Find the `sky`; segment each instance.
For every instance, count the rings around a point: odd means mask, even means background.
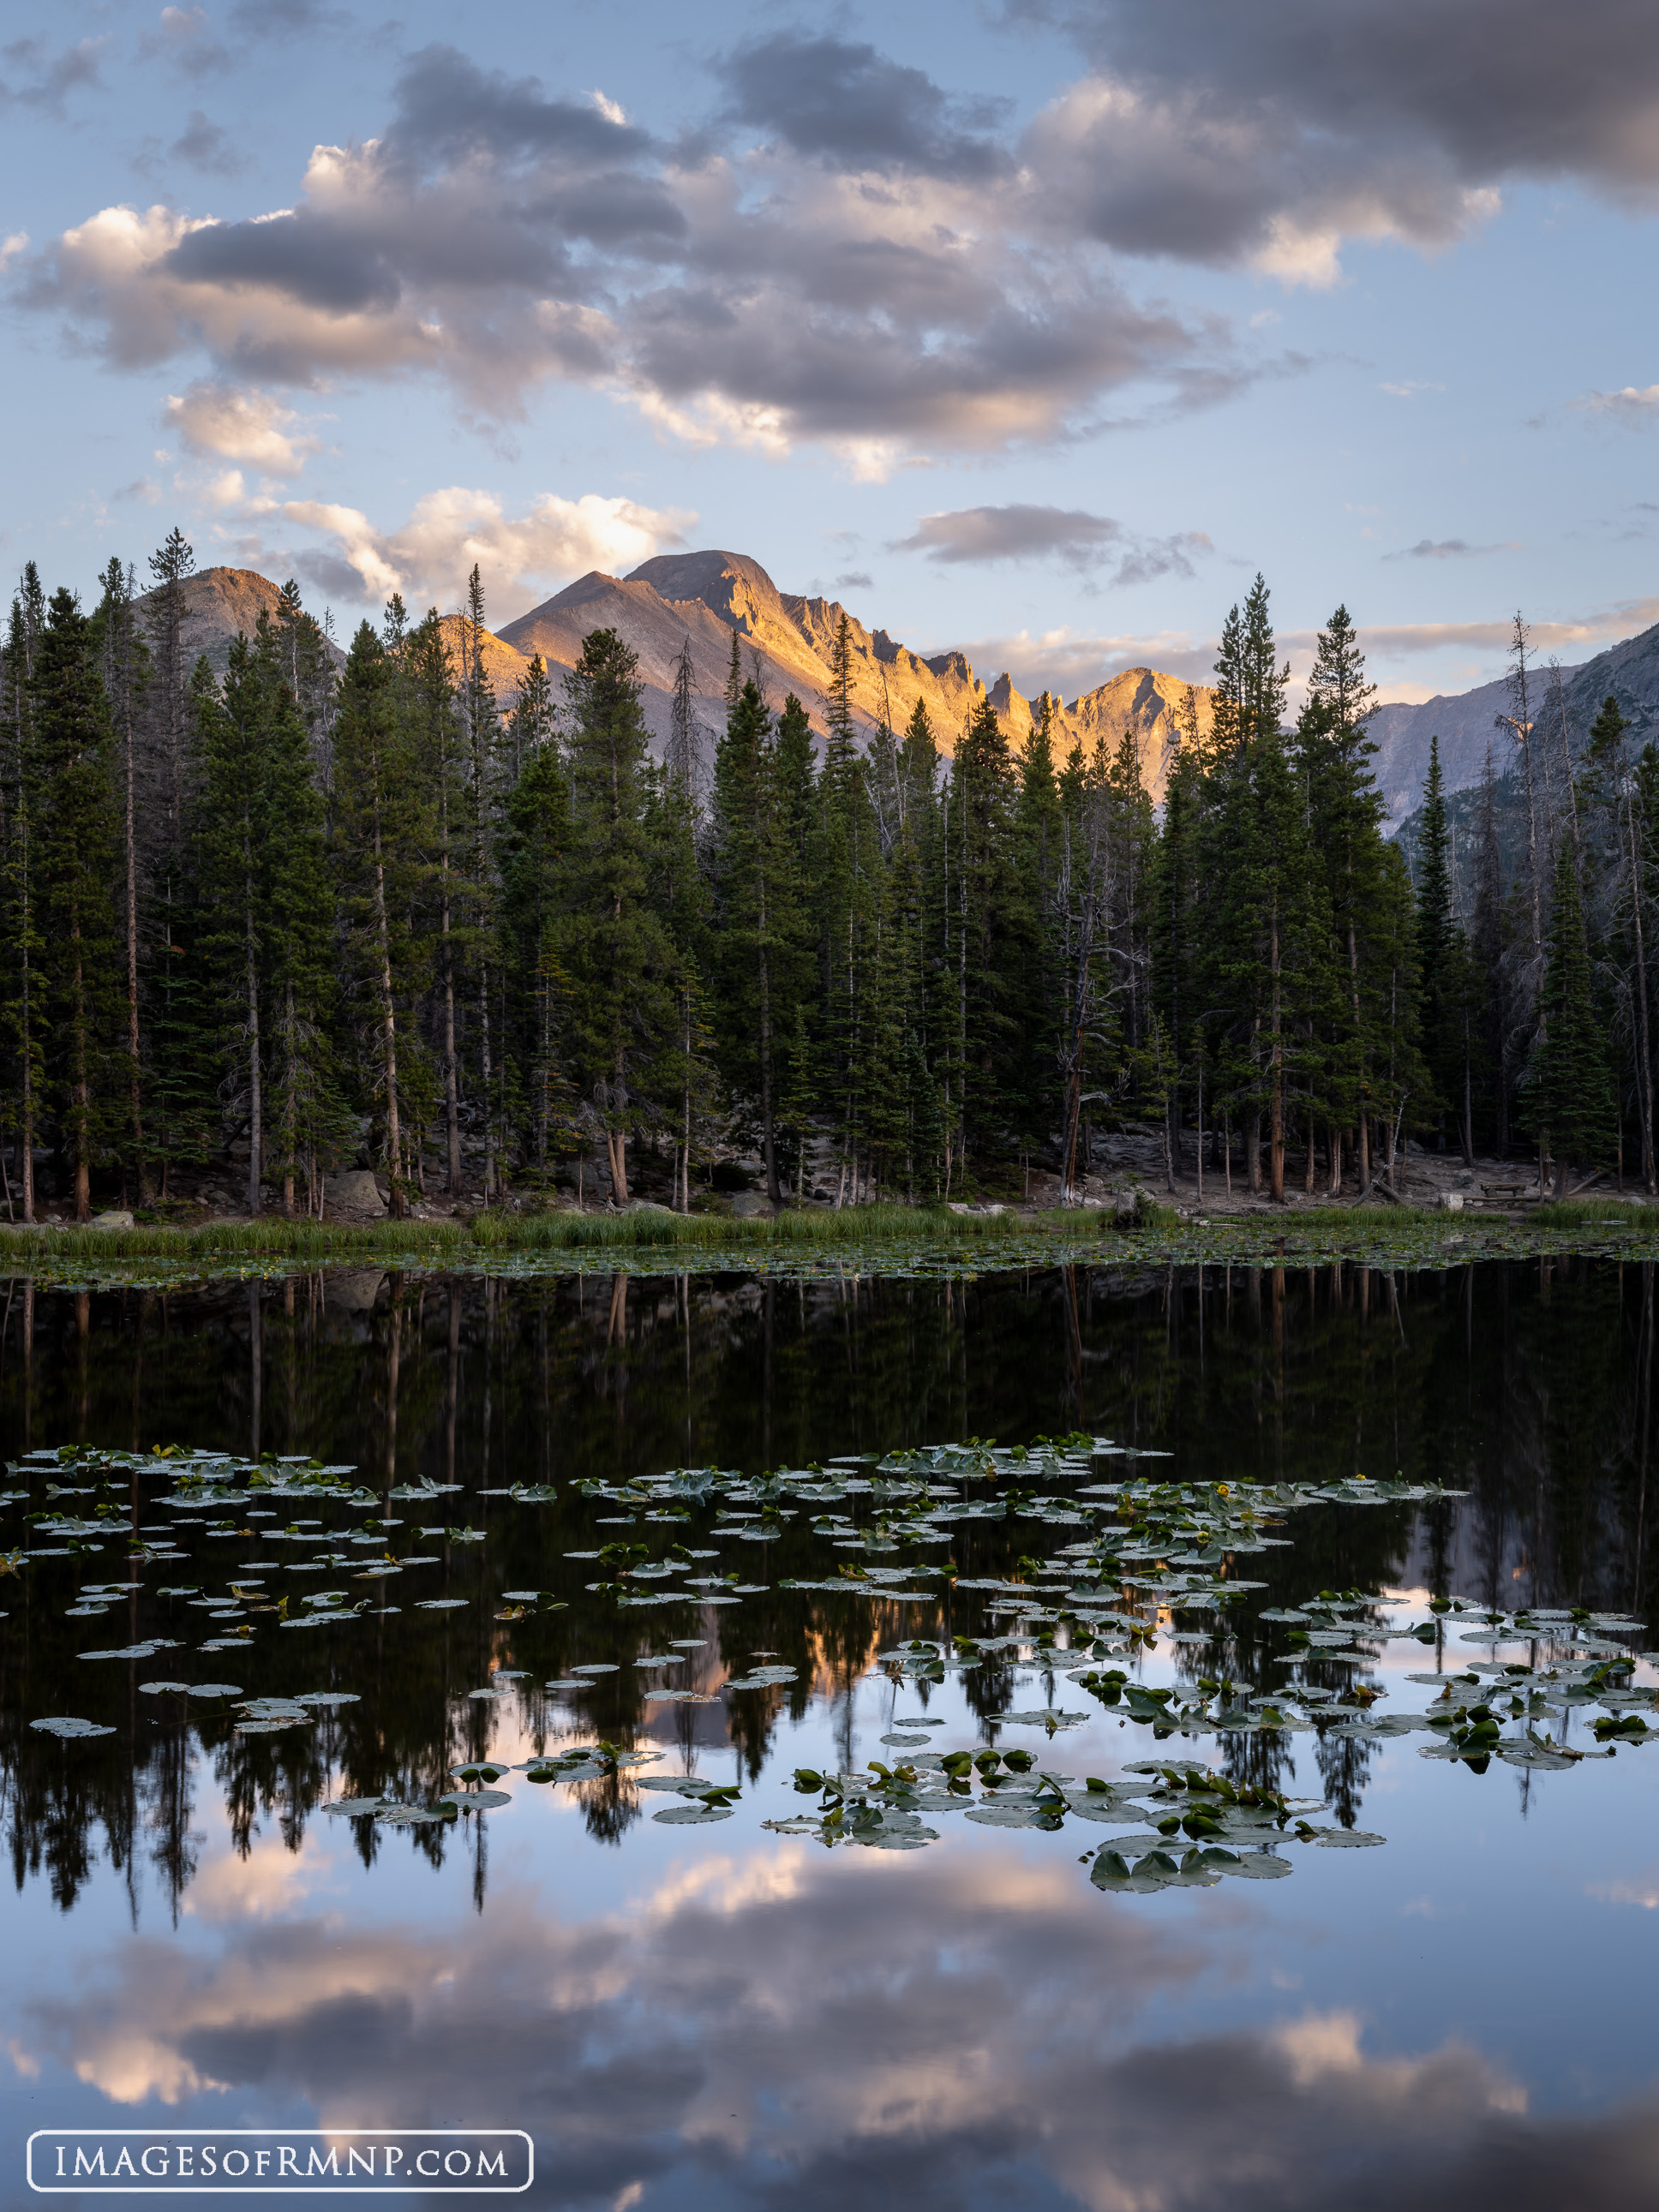
[[[314,0],[202,0],[202,5],[61,4],[0,16],[0,337],[9,404],[0,559],[91,595],[112,554],[138,566],[176,524],[198,559],[293,577],[343,635],[398,588],[413,606],[455,607],[477,561],[498,629],[592,568],[622,574],[656,552],[713,545],[757,559],[783,591],[825,595],[921,653],[963,648],[982,677],[1074,696],[1128,665],[1207,677],[1222,617],[1261,570],[1294,668],[1338,602],[1350,608],[1385,697],[1419,700],[1497,675],[1514,613],[1567,665],[1659,619],[1659,326],[1650,283],[1659,202],[1659,43],[1647,0],[1124,0],[758,9],[736,3],[360,8]]]

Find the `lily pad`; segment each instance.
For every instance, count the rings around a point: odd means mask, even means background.
[[[117,1730],[112,1726],[95,1723],[80,1717],[55,1717],[37,1719],[30,1723],[31,1729],[54,1735],[63,1739],[101,1737],[114,1735]]]
[[[733,1817],[732,1807],[696,1803],[685,1803],[661,1809],[652,1816],[655,1821],[668,1824],[705,1824]]]

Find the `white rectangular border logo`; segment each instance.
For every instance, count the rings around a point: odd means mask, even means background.
[[[517,2129],[38,2129],[27,2139],[25,2174],[35,2193],[170,2195],[176,2197],[226,2194],[336,2195],[521,2194],[534,2183],[534,2147],[529,2133]],[[523,2146],[524,2179],[509,2179],[507,2145]],[[44,2179],[36,2179],[37,2155],[48,2167]],[[77,2170],[64,2164],[78,2146]],[[229,2176],[224,2169],[232,2158],[240,2161]],[[435,2170],[423,2170],[428,2156],[436,2158]],[[458,2172],[453,2160],[465,2156],[468,2164]],[[159,2153],[164,2163],[157,2166],[146,2162]]]

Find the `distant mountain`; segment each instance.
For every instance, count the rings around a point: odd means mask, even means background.
[[[651,559],[623,579],[593,571],[483,641],[486,675],[503,704],[509,704],[538,653],[556,677],[578,661],[585,636],[599,627],[617,629],[638,656],[647,721],[659,743],[667,737],[676,663],[689,641],[696,677],[696,707],[712,758],[713,735],[725,722],[724,693],[734,633],[744,675],[756,674],[774,711],[793,691],[822,732],[832,653],[843,610],[839,601],[781,593],[759,564],[738,553],[708,550]],[[919,700],[925,705],[942,750],[949,754],[971,714],[988,696],[1018,751],[1032,729],[1033,708],[1003,672],[988,689],[959,650],[925,658],[849,615],[854,714],[867,733],[884,715],[901,731]],[[1145,783],[1161,800],[1170,750],[1188,687],[1180,678],[1145,667],[1127,671],[1060,708],[1054,743],[1061,758],[1073,739],[1115,746],[1126,732],[1133,735]],[[253,571],[217,567],[188,579],[185,643],[191,658],[202,652],[222,676],[231,641],[276,607],[278,586]],[[1200,734],[1212,726],[1212,693],[1194,686]],[[442,626],[459,663],[463,626],[453,615]]]
[[[1368,726],[1380,750],[1375,766],[1392,827],[1399,828],[1419,807],[1427,772],[1431,738],[1437,734],[1447,790],[1452,793],[1472,787],[1481,779],[1489,744],[1495,772],[1501,779],[1515,766],[1515,746],[1507,732],[1495,726],[1497,716],[1511,712],[1507,683],[1501,678],[1460,695],[1437,696],[1419,705],[1389,705],[1377,710]],[[1578,751],[1605,697],[1611,693],[1637,731],[1637,746],[1659,736],[1659,625],[1560,673],[1571,747]],[[1531,709],[1535,718],[1549,714],[1548,670],[1540,665]]]
[[[755,673],[775,710],[793,690],[822,731],[833,647],[843,611],[840,602],[782,593],[759,564],[739,554],[716,550],[654,557],[623,579],[592,571],[501,631],[501,641],[526,656],[538,653],[550,666],[573,666],[588,632],[600,627],[617,629],[639,657],[647,719],[659,738],[667,736],[676,662],[689,641],[695,670],[697,714],[710,732],[721,727],[732,637],[736,633],[744,676]],[[926,706],[937,738],[948,753],[970,715],[988,696],[1017,750],[1022,749],[1032,726],[1033,708],[1005,673],[988,689],[959,651],[925,658],[849,615],[854,713],[867,731],[884,717],[902,730],[919,700]],[[1062,709],[1056,747],[1062,755],[1074,736],[1091,746],[1098,734],[1113,742],[1133,731],[1145,781],[1162,797],[1168,751],[1187,687],[1173,677],[1143,669],[1126,672]],[[1200,730],[1208,732],[1212,696],[1206,687],[1195,687]]]
[[[227,669],[230,645],[239,634],[252,636],[262,612],[275,619],[281,588],[258,572],[217,566],[189,577],[185,586],[186,611],[181,630],[187,669],[204,653],[215,674],[222,680]],[[343,666],[344,654],[332,640],[325,640],[337,666]],[[141,595],[141,607],[155,597],[152,592]]]

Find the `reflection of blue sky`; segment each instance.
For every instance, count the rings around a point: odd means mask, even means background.
[[[762,1832],[759,1821],[796,1808],[788,1769],[833,1758],[832,1717],[817,1703],[799,1729],[783,1723],[766,1773],[730,1822],[689,1836],[642,1820],[612,1850],[591,1843],[566,1794],[512,1781],[514,1803],[491,1819],[483,1912],[461,1837],[438,1871],[393,1835],[368,1873],[341,1826],[316,1815],[294,1855],[267,1818],[246,1862],[231,1852],[209,1774],[197,1781],[202,1856],[175,1937],[154,1893],[131,1933],[122,1881],[102,1869],[65,1918],[32,1880],[3,1906],[9,2141],[50,2121],[522,2123],[542,2140],[549,2203],[656,2206],[1085,2204],[1093,2212],[1344,2205],[1561,2204],[1562,2174],[1577,2173],[1575,2205],[1613,2207],[1631,2161],[1651,2159],[1651,2124],[1626,2114],[1649,2087],[1656,1766],[1633,1753],[1533,1779],[1524,1820],[1518,1778],[1419,1760],[1412,1739],[1377,1746],[1363,1819],[1390,1839],[1377,1851],[1297,1851],[1291,1880],[1131,1900],[1096,1894],[1077,1856],[1099,1830],[1012,1836],[946,1823],[943,1843],[914,1856],[837,1850]],[[1112,1771],[1148,1743],[1103,1716],[1049,1748],[1064,1772]],[[885,1684],[861,1691],[857,1757],[871,1756],[890,1704]],[[1299,1737],[1302,1787],[1312,1782],[1311,1738]],[[954,1690],[930,1707],[957,1718]]]

